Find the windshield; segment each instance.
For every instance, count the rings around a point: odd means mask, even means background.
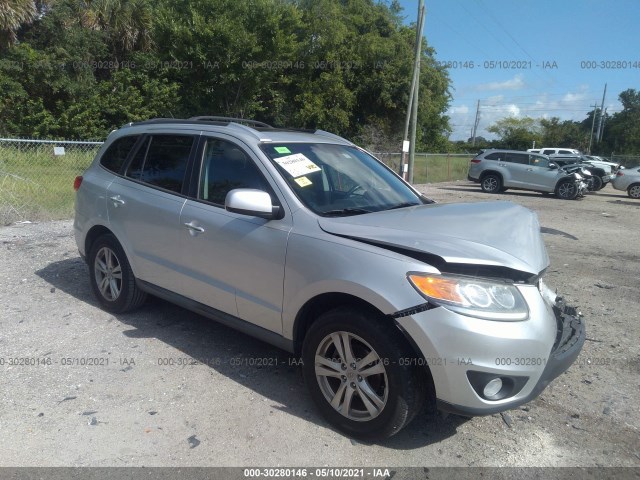
[[[354,147],[331,144],[288,143],[284,144],[264,144],[260,147],[274,163],[300,200],[310,209],[318,215],[328,216],[354,215],[415,205],[424,203],[420,197],[389,169],[374,158]]]

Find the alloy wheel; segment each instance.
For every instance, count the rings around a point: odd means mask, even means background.
[[[558,194],[561,198],[566,199],[570,199],[575,196],[576,188],[575,184],[571,182],[563,182],[558,188]]]
[[[118,299],[122,290],[122,268],[119,260],[114,251],[105,246],[98,251],[95,258],[94,265],[95,278],[96,284],[103,298],[109,301],[114,301]]]
[[[383,361],[374,349],[364,340],[358,336],[344,331],[328,334],[319,344],[315,356],[315,369],[316,379],[322,393],[333,409],[348,419],[362,422],[371,420],[379,415],[384,409],[388,399],[389,388],[387,374]]]

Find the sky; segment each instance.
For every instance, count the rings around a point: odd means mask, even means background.
[[[449,71],[452,98],[448,113],[452,129],[451,140],[465,140],[471,136],[478,99],[480,103],[480,118],[477,135],[491,140],[496,137],[485,129],[506,116],[545,118],[558,117],[563,120],[584,120],[594,104],[601,105],[604,87],[607,83],[605,106],[609,114],[622,110],[617,94],[629,88],[640,90],[640,0],[425,0],[426,11],[424,35],[429,45],[435,49],[437,62],[452,62]],[[418,0],[400,0],[406,23],[416,22]]]

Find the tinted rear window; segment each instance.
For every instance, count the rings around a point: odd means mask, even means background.
[[[503,153],[495,152],[496,153],[492,153],[485,156],[485,159],[492,160],[500,160],[505,157]]]
[[[111,144],[102,156],[100,160],[101,165],[111,171],[116,173],[120,173],[129,153],[134,146],[139,137],[138,134],[134,136],[127,136],[119,138]]]
[[[529,155],[527,154],[513,153],[508,153],[506,156],[506,161],[511,163],[528,165],[529,163]]]
[[[147,138],[135,154],[127,172],[127,176],[161,188],[180,193],[182,189],[187,164],[194,141],[194,137],[183,135],[155,135]]]

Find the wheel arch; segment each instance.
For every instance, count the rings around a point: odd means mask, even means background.
[[[422,360],[416,368],[417,371],[421,372],[420,376],[425,395],[426,406],[431,412],[436,410],[436,390],[432,374],[424,355],[410,334],[403,328],[396,321],[391,315],[386,315],[369,302],[350,294],[338,292],[321,294],[307,301],[300,310],[296,317],[293,329],[294,341],[293,340],[294,355],[298,358],[302,358],[302,346],[306,333],[317,318],[324,313],[340,307],[352,307],[367,310],[376,315],[391,328],[397,329],[406,343],[406,346],[417,359]]]
[[[301,307],[296,316],[294,322],[293,330],[294,352],[297,357],[301,354],[303,341],[310,327],[319,316],[331,310],[341,307],[353,307],[369,311],[382,318],[388,319],[389,323],[392,324],[393,319],[382,312],[372,304],[356,296],[342,292],[328,292],[317,295],[309,300]]]
[[[631,188],[636,187],[636,186],[640,187],[640,182],[633,182],[628,186],[626,190],[629,196],[631,196],[630,194]],[[631,198],[633,198],[632,196]]]
[[[561,183],[569,181],[569,182],[572,181],[572,180],[570,176],[567,176],[560,178],[556,183],[554,187],[554,192],[557,192],[558,188],[559,187]]]
[[[487,175],[492,174],[497,175],[500,179],[503,184],[504,184],[504,176],[499,171],[495,170],[486,170],[481,173],[479,180],[482,181]]]
[[[93,244],[97,239],[103,235],[108,234],[115,235],[110,229],[103,225],[95,225],[87,232],[84,243],[85,259],[88,259],[89,253]]]
[[[401,333],[412,353],[417,358],[424,360],[424,355],[414,340],[405,329],[400,326],[392,316],[386,315],[372,304],[356,296],[341,292],[331,292],[317,295],[306,302],[298,312],[295,318],[293,329],[293,341],[294,355],[300,359],[302,352],[302,347],[305,336],[312,324],[324,313],[340,307],[352,307],[369,311],[377,316],[391,328],[395,328]],[[428,394],[427,398],[435,399],[435,387],[431,372],[425,360],[422,365],[425,376],[425,385]]]

